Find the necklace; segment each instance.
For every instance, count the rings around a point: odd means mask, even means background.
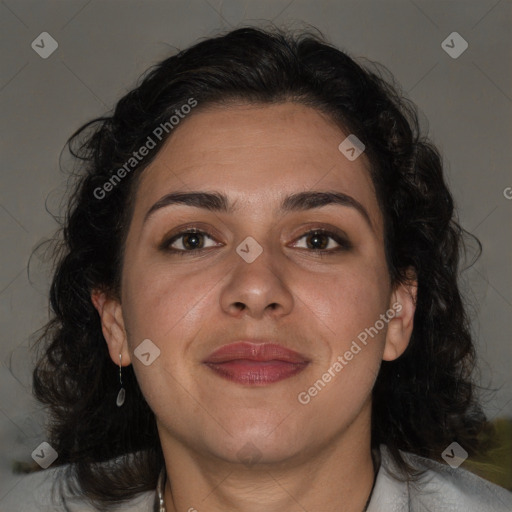
[[[156,492],[156,498],[154,504],[154,512],[166,512],[164,497],[164,485],[166,474],[165,465],[164,465],[159,475],[158,480]],[[377,469],[374,473],[374,478],[372,487],[365,505],[362,512],[366,512],[370,503],[373,492],[375,485],[377,474]]]

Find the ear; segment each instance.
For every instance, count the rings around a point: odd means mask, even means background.
[[[413,320],[416,308],[417,292],[417,281],[416,274],[413,268],[409,267],[407,270],[408,282],[398,285],[392,293],[387,317],[391,318],[388,325],[384,350],[383,355],[383,360],[390,361],[397,359],[407,349],[413,329]],[[392,317],[393,313],[396,314]]]
[[[108,296],[105,292],[98,290],[94,290],[91,294],[91,299],[101,318],[102,330],[105,339],[108,346],[109,353],[112,360],[116,365],[120,365],[120,353],[122,357],[121,362],[122,366],[126,366],[130,364],[131,360],[122,313],[122,307],[119,301]]]

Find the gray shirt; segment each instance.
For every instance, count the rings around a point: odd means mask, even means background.
[[[455,469],[443,464],[408,453],[404,454],[409,463],[415,467],[426,471],[415,482],[402,478],[394,478],[401,473],[392,460],[386,447],[383,444],[380,448],[380,465],[367,512],[512,512],[512,493],[477,476],[459,467]],[[56,493],[51,490],[63,468],[55,468],[38,472],[24,477],[0,502],[0,512],[92,512],[98,510],[84,501],[76,499],[66,501],[67,510]],[[129,502],[119,506],[116,510],[124,512],[154,512],[156,492],[141,493]]]

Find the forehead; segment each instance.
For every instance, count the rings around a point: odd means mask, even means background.
[[[174,130],[151,164],[143,173],[137,193],[136,209],[146,210],[164,194],[174,191],[207,190],[223,191],[232,199],[234,208],[243,211],[250,207],[269,209],[275,207],[288,194],[308,190],[338,190],[354,197],[368,209],[373,222],[378,225],[379,212],[369,170],[369,163],[364,153],[354,161],[348,160],[337,147],[348,136],[330,118],[313,108],[295,103],[284,103],[272,105],[255,105],[239,104],[209,107],[201,110],[200,106]]]

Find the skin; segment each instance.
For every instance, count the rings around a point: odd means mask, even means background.
[[[120,300],[96,290],[91,297],[101,317],[104,335],[114,364],[133,364],[141,390],[156,416],[168,477],[164,493],[168,512],[192,510],[258,512],[334,511],[361,512],[370,492],[374,477],[370,446],[371,392],[382,360],[394,360],[406,349],[413,327],[415,282],[393,288],[385,262],[382,218],[364,154],[350,162],[337,148],[347,135],[320,112],[299,104],[286,103],[268,106],[241,104],[197,110],[179,125],[142,176],[127,237]],[[206,356],[224,344],[249,337],[272,340],[307,356],[311,362],[303,372],[282,381],[257,388],[226,381],[202,363]],[[371,326],[398,300],[403,309],[305,406],[296,397],[309,388],[345,353],[361,331]],[[284,196],[310,190],[343,192],[358,201],[368,212],[370,223],[353,207],[337,205],[283,214],[278,210]],[[144,215],[162,196],[174,191],[220,191],[234,203],[234,213],[214,212],[186,205],[172,205],[158,210],[144,223]],[[189,252],[182,257],[158,248],[163,240],[192,223],[213,236],[200,239],[208,249],[201,254]],[[312,228],[342,229],[353,248],[320,256],[308,233]],[[249,264],[234,249],[249,235],[263,247],[262,255]],[[146,338],[160,348],[160,356],[147,367],[132,352]],[[241,462],[237,454],[248,442],[258,461],[252,465]],[[321,238],[330,250],[339,246],[333,238]],[[173,248],[186,250],[184,237],[174,242]]]

